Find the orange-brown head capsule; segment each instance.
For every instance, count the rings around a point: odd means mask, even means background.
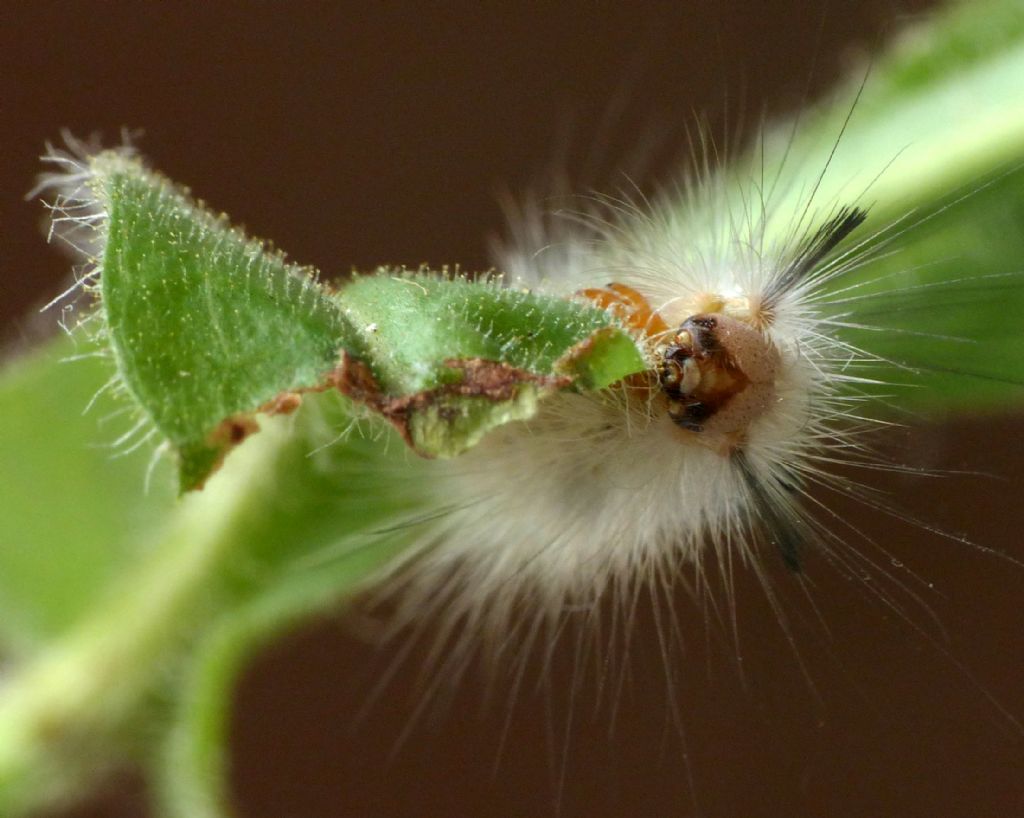
[[[682,428],[701,434],[712,447],[727,453],[742,441],[751,423],[766,412],[776,398],[775,382],[779,366],[779,353],[764,333],[745,322],[720,313],[693,315],[685,321],[671,343],[661,349],[658,377],[662,390],[668,399],[668,412],[673,421]]]

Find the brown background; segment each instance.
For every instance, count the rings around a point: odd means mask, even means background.
[[[76,134],[144,127],[143,150],[160,168],[251,229],[331,276],[383,262],[488,265],[486,239],[502,226],[496,192],[523,189],[556,161],[572,170],[582,189],[617,177],[635,144],[651,141],[651,178],[673,157],[696,110],[706,112],[719,131],[798,104],[806,87],[826,88],[842,67],[924,3],[842,2],[596,3],[520,4],[208,3],[5,3],[0,11],[1,208],[0,261],[4,341],[28,342],[50,318],[23,318],[60,288],[68,263],[40,239],[40,206],[19,200],[32,181],[42,143],[68,125]],[[312,626],[260,657],[241,684],[233,732],[233,783],[243,817],[684,815],[735,816],[814,815],[859,816],[1010,815],[1024,811],[1024,735],[987,698],[1024,717],[1019,609],[1024,576],[1019,568],[878,513],[854,509],[857,525],[898,556],[888,567],[909,589],[895,594],[910,623],[871,595],[870,588],[812,559],[808,571],[824,625],[785,571],[770,569],[796,615],[795,636],[807,677],[751,577],[740,575],[737,593],[743,661],[718,628],[708,635],[690,601],[676,606],[686,648],[668,685],[650,616],[643,616],[614,723],[608,702],[594,706],[595,673],[585,677],[571,708],[571,642],[560,649],[544,685],[536,666],[510,709],[508,683],[485,684],[472,672],[456,693],[415,719],[416,672],[402,672],[357,719],[396,651],[361,641],[341,615]],[[900,504],[942,526],[1020,555],[1019,441],[1024,423],[986,420],[892,436],[892,444],[914,450],[914,463],[986,471],[1004,478],[885,479]],[[143,816],[141,785],[129,775],[78,816]],[[942,632],[911,599],[919,594],[946,627]],[[671,721],[667,688],[678,705],[686,742]]]

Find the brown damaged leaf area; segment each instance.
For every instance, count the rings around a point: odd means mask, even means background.
[[[278,395],[258,408],[256,412],[271,415],[288,415],[294,413],[300,406],[302,402],[302,396],[300,392],[296,391],[286,391]]]
[[[196,490],[201,490],[210,477],[217,473],[229,453],[251,435],[259,431],[259,425],[251,413],[241,413],[224,418],[207,436],[205,442],[208,448],[215,451],[213,463],[201,481],[192,488]]]
[[[446,360],[443,365],[457,375],[457,380],[439,387],[404,396],[390,396],[384,393],[370,369],[365,363],[344,353],[342,363],[330,376],[334,386],[348,397],[367,406],[387,418],[396,428],[410,447],[415,448],[410,431],[410,419],[416,412],[425,410],[451,397],[482,398],[498,403],[513,400],[522,386],[529,384],[545,390],[561,389],[572,383],[573,377],[566,375],[544,377],[504,363],[479,358]]]
[[[313,387],[284,391],[251,412],[235,414],[223,420],[206,438],[207,447],[216,451],[215,460],[206,480],[220,469],[228,453],[260,428],[255,414],[278,415],[292,414],[301,406],[304,392],[321,392],[334,387],[353,400],[379,413],[394,425],[408,445],[415,449],[410,429],[410,420],[415,413],[439,404],[441,415],[451,412],[453,421],[456,413],[450,408],[443,405],[445,399],[453,397],[482,398],[498,403],[513,400],[522,386],[529,384],[545,390],[557,390],[570,385],[574,379],[571,375],[543,376],[503,363],[479,358],[446,360],[443,365],[453,374],[453,382],[437,388],[403,396],[389,396],[381,388],[367,364],[343,352],[341,365],[326,375],[323,383]],[[584,342],[576,354],[585,354]]]
[[[226,418],[215,427],[206,438],[205,443],[211,449],[216,451],[214,462],[204,480],[194,488],[202,489],[206,481],[220,469],[227,455],[251,435],[259,431],[260,427],[255,417],[256,414],[276,415],[288,415],[296,411],[302,403],[302,395],[295,391],[286,391],[260,406],[253,412],[235,414]],[[324,387],[318,387],[315,391],[323,391]]]

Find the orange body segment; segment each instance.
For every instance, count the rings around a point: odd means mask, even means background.
[[[603,288],[589,288],[581,290],[579,294],[591,300],[600,307],[609,311],[629,328],[642,332],[649,337],[668,332],[669,328],[662,318],[655,312],[645,297],[632,287],[618,283],[612,283]]]

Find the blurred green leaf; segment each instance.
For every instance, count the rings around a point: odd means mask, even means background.
[[[883,245],[877,260],[864,265],[862,286],[836,294],[840,308],[851,310],[850,327],[838,329],[837,336],[881,358],[872,373],[886,382],[878,389],[900,408],[940,417],[956,412],[1004,411],[1024,405],[1024,327],[1020,321],[1024,308],[1024,170],[1014,169],[930,204],[920,217],[926,220],[895,241],[892,253]]]
[[[149,492],[142,491],[150,449],[121,455],[127,445],[111,446],[129,426],[122,416],[110,416],[126,407],[103,388],[113,374],[109,362],[96,357],[99,351],[82,338],[61,337],[31,354],[9,362],[0,372],[0,460],[4,464],[0,505],[0,637],[7,654],[28,651],[44,641],[61,635],[96,603],[103,589],[135,562],[158,531],[162,518],[173,505],[173,477],[168,469],[159,467],[152,476]]]

